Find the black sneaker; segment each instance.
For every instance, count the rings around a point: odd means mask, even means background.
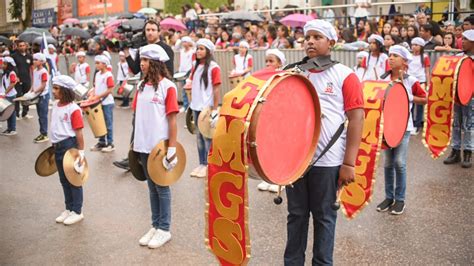
[[[405,204],[404,201],[395,201],[395,203],[390,209],[390,214],[395,215],[399,215],[403,213],[405,208]]]
[[[35,140],[35,143],[40,143],[45,142],[49,140],[48,136],[44,135],[42,135],[38,136]]]
[[[128,158],[127,158],[125,159],[124,159],[120,161],[115,161],[114,160],[113,165],[117,167],[128,171],[130,169],[129,166]]]
[[[92,151],[100,151],[107,146],[103,143],[98,143],[89,149]]]
[[[6,130],[2,132],[1,135],[8,136],[12,136],[17,134],[17,132],[15,131],[10,130]]]
[[[395,204],[395,201],[392,199],[385,199],[383,202],[378,205],[377,206],[376,210],[380,212],[385,212],[389,210],[389,208]]]

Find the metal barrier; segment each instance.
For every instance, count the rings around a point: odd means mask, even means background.
[[[228,76],[232,69],[233,69],[232,60],[234,53],[230,51],[214,51],[214,58],[215,60],[221,68],[222,87],[221,94],[222,96],[230,90],[230,86]],[[351,68],[356,65],[356,55],[358,51],[342,50],[336,50],[331,53],[333,59]],[[265,67],[265,50],[250,50],[249,52],[253,57],[254,66],[253,71],[259,70]],[[288,64],[300,61],[305,55],[304,50],[298,49],[281,50],[285,55]],[[62,74],[68,73],[66,70],[66,58],[69,65],[74,62],[77,62],[75,56],[60,56],[59,63],[59,69]],[[452,54],[448,52],[433,52],[435,51],[426,53],[429,55],[432,66],[441,55]],[[118,64],[118,54],[112,54],[112,60],[113,74],[115,77],[118,69],[117,62]],[[177,71],[179,64],[179,52],[175,52],[174,65],[175,71]],[[93,56],[87,56],[86,60],[93,70],[95,67]],[[181,92],[179,92],[178,98],[181,99]],[[92,80],[93,75],[91,75]]]

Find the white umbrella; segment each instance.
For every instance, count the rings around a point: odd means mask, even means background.
[[[140,9],[137,13],[148,14],[155,15],[157,12],[157,10],[153,8],[144,8]]]

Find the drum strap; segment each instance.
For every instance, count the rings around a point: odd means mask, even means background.
[[[339,62],[332,60],[330,56],[319,56],[311,59],[303,59],[297,66],[300,70],[306,71],[311,69],[319,71],[323,71],[330,68]]]

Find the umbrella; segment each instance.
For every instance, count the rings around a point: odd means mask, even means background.
[[[32,32],[39,33],[41,36],[43,32],[47,34],[45,35],[51,36],[50,31],[49,33],[48,29],[32,27],[27,27],[29,28],[26,28],[24,32]]]
[[[136,13],[147,14],[155,15],[157,12],[157,10],[153,8],[143,8],[141,9]]]
[[[142,19],[146,19],[146,16],[142,13],[137,13],[133,14],[134,19],[135,18]]]
[[[9,45],[13,42],[11,40],[4,36],[1,36],[0,34],[0,43],[7,44],[5,45]]]
[[[133,19],[134,17],[135,16],[131,13],[125,13],[121,15],[120,14],[119,19]]]
[[[123,24],[121,25],[130,26],[132,31],[140,30],[144,27],[145,23],[145,20],[143,19],[130,19],[132,20],[127,20],[121,23]]]
[[[166,30],[171,29],[173,29],[177,31],[183,31],[187,29],[185,25],[180,21],[173,18],[166,18],[160,22],[160,27]]]
[[[24,31],[23,33],[18,36],[18,40],[19,39],[28,43],[32,43],[37,37],[41,37],[42,35],[42,33],[31,31]]]
[[[87,39],[91,38],[91,37],[90,33],[85,30],[78,28],[65,28],[62,32],[63,35],[73,36],[77,36],[83,38],[83,39]]]
[[[295,27],[303,27],[306,23],[308,21],[313,20],[313,17],[307,15],[301,14],[292,14],[283,18],[279,21],[280,23],[286,26]]]
[[[54,38],[50,36],[46,36],[46,40],[47,44],[50,44],[57,45],[57,40]],[[39,44],[41,44],[43,42],[43,38],[44,37],[40,36],[34,39],[32,43]]]
[[[258,14],[254,13],[247,12],[243,11],[233,11],[235,12],[231,12],[222,16],[223,19],[230,20],[238,20],[249,21],[262,22],[263,20]]]
[[[104,30],[110,28],[115,29],[119,26],[124,22],[128,20],[125,19],[117,19],[113,20],[107,23]]]
[[[76,18],[67,18],[69,19],[65,19],[63,22],[63,24],[78,24],[81,22]]]

